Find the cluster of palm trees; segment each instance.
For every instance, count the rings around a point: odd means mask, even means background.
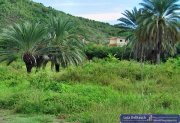
[[[58,72],[60,67],[65,67],[69,65],[76,65],[80,63],[84,60],[85,56],[83,50],[83,45],[81,41],[79,41],[79,36],[76,34],[77,30],[77,25],[71,21],[67,18],[63,17],[53,17],[46,23],[27,22],[19,24],[15,24],[3,30],[3,31],[0,35],[0,62],[7,61],[7,64],[10,64],[18,58],[22,58],[26,65],[27,71],[29,74],[33,66],[39,68],[43,65],[46,65],[49,60],[52,64],[51,68],[56,70]],[[176,42],[179,41],[180,36],[180,5],[177,4],[178,0],[144,0],[139,4],[143,7],[139,9],[135,8],[131,11],[125,11],[124,15],[125,17],[119,19],[120,23],[118,24],[122,30],[122,32],[126,33],[128,39],[130,39],[131,43],[134,47],[133,48],[135,56],[140,59],[150,59],[159,63],[162,55],[167,54],[173,54],[175,50]]]
[[[67,18],[56,17],[52,17],[48,22],[49,23],[43,23],[45,24],[34,22],[27,22],[19,24],[15,24],[3,30],[2,34],[0,34],[0,62],[5,61],[9,64],[18,59],[18,58],[22,58],[26,65],[27,71],[29,74],[31,71],[32,67],[36,67],[39,68],[43,65],[45,66],[48,61],[52,61],[52,70],[55,65],[55,69],[58,73],[60,67],[65,67],[69,65],[76,65],[82,62],[85,56],[85,55],[82,49],[83,45],[79,39],[77,34],[76,33],[76,29],[77,27],[75,23]]]
[[[122,15],[126,16],[119,19],[120,23],[117,25],[122,29],[122,33],[124,33],[125,32],[127,36],[130,40],[132,45],[133,45],[134,55],[141,60],[150,59],[154,62],[158,63],[159,65],[161,58],[162,55],[171,55],[175,52],[175,48],[176,44],[180,39],[179,40],[180,30],[180,6],[177,2],[179,1],[177,0],[142,0],[144,1],[143,2],[139,4],[143,7],[139,9],[135,8],[131,11],[126,10]]]

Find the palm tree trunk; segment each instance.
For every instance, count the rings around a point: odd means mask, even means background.
[[[161,58],[160,53],[157,53],[156,58],[156,63],[159,64],[160,64],[161,60],[160,61]]]
[[[27,64],[26,65],[27,73],[31,73],[32,67],[31,65]]]
[[[23,56],[23,61],[24,61],[26,65],[27,73],[30,73],[32,68],[32,67],[36,65],[36,59],[29,53],[25,53]]]
[[[160,64],[161,60],[161,52],[162,38],[162,30],[160,25],[158,21],[157,24],[157,48],[156,61],[157,64]]]
[[[57,72],[61,71],[60,70],[60,65],[59,64],[55,64],[56,73]]]
[[[55,70],[54,69],[55,64],[54,61],[51,61],[51,71]]]
[[[156,63],[159,64],[160,64],[161,60],[161,44],[160,37],[158,41],[157,48],[156,59]],[[158,35],[158,37],[159,37],[159,36]]]
[[[141,54],[140,58],[141,64],[143,63],[144,53],[144,48],[142,42],[141,44],[141,53],[139,54]]]

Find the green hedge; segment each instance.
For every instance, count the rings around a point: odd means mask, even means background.
[[[94,57],[99,58],[105,58],[110,56],[108,55],[111,55],[120,60],[127,60],[134,59],[132,50],[130,46],[126,47],[125,46],[123,47],[107,46],[98,45],[94,45],[90,44],[92,45],[87,45],[84,50],[86,55],[89,60],[93,59]],[[179,56],[180,54],[180,44],[178,44],[176,48],[176,52],[173,56],[168,54],[162,54],[162,61],[165,62],[169,57],[173,57],[175,58]],[[146,59],[147,61],[149,60],[147,59]]]
[[[101,46],[95,45],[87,45],[85,48],[85,53],[87,56],[87,57],[89,60],[95,58],[93,57],[100,58],[105,58],[109,56],[110,55],[112,55],[118,59],[124,59],[128,60],[128,59],[132,58],[131,55],[131,51],[130,47],[113,47],[105,46],[99,45]]]

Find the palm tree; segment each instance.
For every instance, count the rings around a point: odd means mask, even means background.
[[[163,50],[165,51],[168,49],[173,49],[175,42],[178,41],[178,35],[179,31],[178,26],[179,24],[180,14],[176,11],[180,10],[180,5],[176,4],[179,1],[177,0],[143,0],[143,3],[140,3],[143,7],[144,14],[143,15],[141,21],[143,21],[142,26],[146,26],[145,30],[143,30],[148,36],[149,41],[153,41],[153,44],[155,48],[156,54],[156,61],[159,65],[160,62],[161,56]]]
[[[12,25],[14,26],[9,26],[8,28],[3,30],[3,32],[0,37],[1,37],[0,42],[0,62],[5,61],[9,64],[19,58],[22,58],[26,65],[27,71],[29,73],[30,73],[33,66],[38,66],[41,64],[42,60],[42,54],[41,56],[44,47],[43,47],[47,41],[48,40],[45,40],[46,29],[42,27],[39,23],[33,23],[25,22],[27,23],[18,24]]]
[[[136,7],[131,11],[127,10],[123,13],[124,17],[122,17],[119,19],[117,19],[121,22],[120,23],[116,25],[121,29],[120,33],[126,35],[126,39],[130,39],[128,40],[130,41],[128,45],[131,45],[133,47],[134,55],[136,58],[136,59],[140,57],[141,57],[141,60],[144,54],[143,51],[145,48],[142,47],[142,45],[145,45],[144,39],[142,39],[142,37],[139,32],[141,32],[141,28],[140,24],[141,25],[140,21],[138,21],[139,17],[142,15],[142,11],[140,8],[139,11]]]
[[[59,68],[60,66],[65,67],[69,65],[76,65],[82,62],[84,58],[83,46],[83,42],[78,40],[78,35],[75,33],[77,32],[76,27],[77,27],[76,24],[71,21],[67,18],[66,18],[55,17],[51,19],[49,23],[49,32],[52,38],[52,39],[49,45],[49,51],[50,53],[53,57],[53,61],[55,65],[56,71],[57,72],[59,72]]]

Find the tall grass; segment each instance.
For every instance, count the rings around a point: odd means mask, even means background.
[[[112,123],[119,122],[119,115],[122,113],[180,113],[180,101],[179,97],[180,93],[180,76],[179,78],[180,70],[180,59],[170,59],[165,63],[158,65],[153,65],[146,63],[142,64],[134,61],[120,61],[113,58],[108,58],[104,60],[94,59],[93,61],[85,63],[80,66],[72,66],[63,70],[59,73],[54,73],[46,69],[46,71],[42,71],[28,75],[21,67],[22,63],[15,63],[8,67],[0,64],[0,108],[13,110],[15,113],[34,114],[50,114],[55,115],[68,121],[78,121],[84,123]]]

